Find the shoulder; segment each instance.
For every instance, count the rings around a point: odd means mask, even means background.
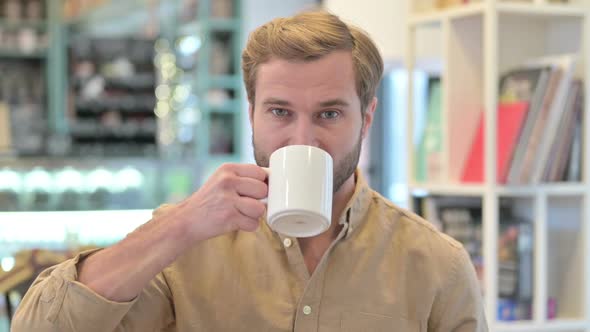
[[[396,232],[401,232],[401,235],[413,235],[406,240],[423,240],[431,242],[442,249],[446,249],[454,251],[463,249],[463,245],[459,242],[437,229],[433,224],[416,214],[395,204],[376,192],[372,190],[372,210],[376,210],[381,217],[379,219],[383,227],[395,227]]]
[[[385,198],[378,193],[373,191],[372,196],[372,206],[371,211],[377,214],[373,217],[379,222],[381,230],[388,230],[385,232],[391,234],[390,242],[394,250],[401,251],[408,257],[418,264],[422,260],[429,269],[437,270],[442,273],[447,273],[454,269],[457,269],[457,265],[465,265],[466,262],[470,262],[467,253],[462,244],[454,239],[438,230],[433,224],[414,213],[408,210],[401,208]]]

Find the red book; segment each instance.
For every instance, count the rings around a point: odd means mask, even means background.
[[[514,102],[512,103],[503,103],[498,106],[497,132],[497,179],[498,183],[506,183],[511,161],[516,147],[521,129],[525,122],[529,104],[528,102]],[[482,111],[474,140],[469,155],[462,173],[461,182],[480,183],[484,181],[484,115]]]

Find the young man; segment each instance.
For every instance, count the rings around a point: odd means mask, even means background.
[[[38,278],[23,300],[14,318],[13,332],[41,331],[260,331],[487,331],[478,284],[469,257],[460,244],[439,233],[424,220],[395,206],[370,189],[357,170],[362,139],[367,135],[377,103],[375,92],[383,71],[382,59],[370,38],[358,29],[345,24],[335,16],[322,12],[307,12],[288,18],[276,19],[253,32],[243,53],[243,73],[248,96],[256,165],[228,164],[220,167],[198,191],[178,205],[164,207],[155,212],[152,220],[112,247],[99,251],[86,253],[46,271]],[[312,238],[289,238],[272,231],[262,219],[266,206],[258,200],[267,196],[266,173],[260,166],[268,166],[269,155],[278,148],[295,144],[318,146],[330,153],[334,160],[334,193],[332,223],[329,231]]]

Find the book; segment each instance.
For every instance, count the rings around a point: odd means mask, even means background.
[[[528,182],[529,174],[534,158],[535,152],[541,136],[544,124],[545,124],[550,105],[554,97],[557,85],[558,85],[562,75],[562,70],[558,68],[552,68],[545,92],[540,103],[537,108],[532,111],[526,121],[525,126],[519,140],[518,146],[515,152],[514,159],[510,169],[507,182],[511,184],[523,184]]]
[[[561,181],[565,179],[565,171],[569,157],[570,148],[574,138],[576,122],[578,119],[578,112],[581,112],[583,107],[581,103],[582,91],[582,84],[579,80],[571,83],[570,87],[564,108],[564,112],[562,116],[557,130],[557,134],[553,140],[550,152],[550,157],[546,165],[542,179],[545,182],[550,182]]]
[[[532,68],[517,68],[509,71],[501,76],[499,87],[499,104],[504,104],[518,102],[531,102],[534,98],[538,98],[539,91],[541,91],[540,87],[543,87],[542,83],[546,80],[548,68],[544,67],[534,67]]]
[[[461,243],[469,254],[476,271],[481,286],[483,291],[483,254],[482,247],[483,243],[482,222],[482,203],[480,199],[469,197],[432,197],[429,202],[432,206],[430,208],[435,210],[443,232],[452,237]]]
[[[520,132],[515,150],[509,168],[506,183],[513,184],[521,183],[521,171],[526,158],[530,140],[535,129],[535,125],[541,114],[548,104],[548,100],[560,76],[561,72],[557,69],[550,66],[542,67],[543,71],[541,78],[540,76],[539,84],[532,99],[529,111],[524,125]]]
[[[502,321],[513,321],[528,320],[532,319],[532,301],[517,301],[512,299],[506,298],[499,298],[497,305],[497,320]]]
[[[416,153],[415,178],[416,182],[436,181],[442,178],[443,159],[442,154],[443,141],[442,114],[442,95],[440,79],[432,79],[430,83],[428,97],[428,106],[426,124],[423,134]]]
[[[565,155],[560,156],[556,177],[559,181],[567,181],[567,168],[568,168],[572,153],[572,148],[576,139],[578,142],[578,157],[576,161],[578,169],[581,169],[581,147],[580,142],[582,139],[582,129],[584,110],[584,90],[582,82],[579,82],[578,91],[574,105],[574,109],[570,126],[567,130],[569,139],[562,147],[558,148],[564,150],[560,153],[565,153]],[[572,181],[581,181],[581,175],[578,174],[578,177]]]
[[[0,102],[0,154],[8,154],[12,152],[12,141],[11,124],[10,111],[8,107],[5,103]]]
[[[500,226],[500,232],[498,241],[498,264],[499,270],[498,281],[498,291],[500,297],[511,298],[521,300],[528,300],[532,298],[533,289],[532,285],[533,281],[533,268],[532,247],[533,237],[532,224],[527,221],[515,219],[514,216],[505,214],[502,218],[503,220]]]
[[[559,121],[564,115],[566,101],[572,80],[574,70],[577,60],[577,56],[573,54],[564,54],[566,55],[555,56],[539,59],[530,63],[533,65],[543,65],[552,64],[561,68],[563,74],[556,88],[554,97],[547,112],[545,120],[539,123],[540,130],[536,133],[540,134],[534,155],[533,161],[530,165],[532,171],[526,179],[524,180],[529,183],[538,183],[542,181],[545,168],[550,158],[551,147],[553,140],[557,137]]]
[[[582,122],[583,112],[580,111],[578,120],[575,127],[574,138],[571,149],[568,164],[567,175],[566,180],[572,182],[581,181],[582,143],[583,135],[582,128],[583,120]]]
[[[530,112],[537,109],[546,88],[549,75],[549,68],[541,66],[536,68],[516,68],[502,75],[499,88],[499,100],[497,114],[496,177],[498,183],[506,183],[515,151]],[[461,182],[483,182],[484,178],[485,117],[482,111],[470,152],[464,166],[461,178]]]
[[[500,105],[497,112],[497,116],[496,173],[497,180],[500,184],[506,182],[509,164],[515,147],[520,130],[525,120],[529,105],[526,101],[508,104]],[[461,182],[483,182],[484,178],[484,149],[485,127],[484,114],[482,112],[478,126],[476,136],[473,142],[471,150],[463,171]]]

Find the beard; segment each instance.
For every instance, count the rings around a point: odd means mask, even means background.
[[[359,162],[362,144],[362,137],[360,133],[357,142],[353,148],[345,155],[343,159],[339,161],[335,161],[333,172],[333,193],[336,193],[346,181],[354,174]],[[263,167],[269,167],[269,163],[270,153],[259,150],[254,142],[254,135],[252,135],[252,142],[255,160],[258,166]]]

